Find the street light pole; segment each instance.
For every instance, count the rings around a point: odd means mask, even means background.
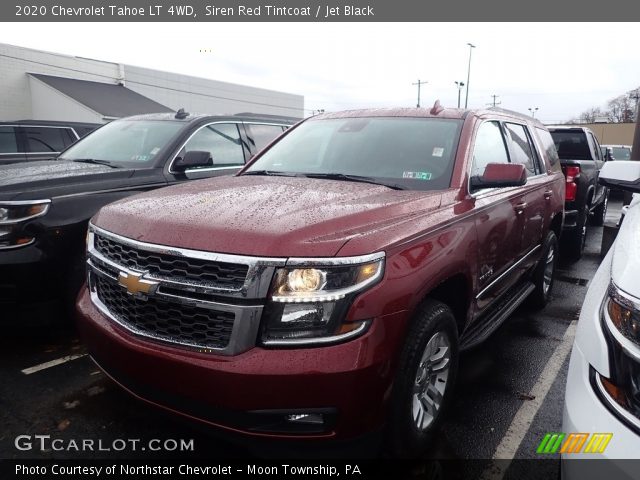
[[[470,43],[466,43],[469,47],[469,55],[468,68],[468,72],[466,88],[465,109],[467,108],[468,104],[469,89],[470,77],[471,59],[472,53],[472,49],[477,47],[476,46]]]
[[[458,92],[458,102],[457,107],[460,108],[461,98],[461,89],[464,87],[465,83],[460,81],[456,81],[454,82],[457,86]]]

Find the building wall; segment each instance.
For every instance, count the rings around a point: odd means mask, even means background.
[[[29,77],[26,73],[36,73],[110,83],[115,83],[118,73],[118,65],[116,64],[29,49],[0,43],[0,121],[27,119],[45,119],[35,117],[33,111]],[[56,120],[76,120],[67,115],[64,111],[59,111]]]
[[[103,123],[103,117],[94,111],[73,99],[72,99],[50,86],[36,78],[29,76],[29,81],[32,103],[32,118],[40,120],[59,120],[61,111],[70,120],[79,122],[98,123]]]
[[[304,96],[297,95],[143,68],[35,50],[0,43],[0,121],[27,119],[81,121],[75,115],[78,111],[61,109],[57,111],[41,103],[54,102],[59,107],[62,99],[52,97],[48,100],[44,90],[39,89],[33,97],[28,73],[37,73],[107,83],[118,83],[124,71],[125,86],[173,109],[184,108],[190,112],[214,113],[235,113],[248,112],[303,117]],[[47,118],[37,116],[46,114]]]
[[[125,65],[124,70],[126,87],[152,99],[175,110],[181,108],[194,113],[229,114],[248,112],[298,117],[302,119],[304,112],[304,96],[207,79]]]
[[[593,131],[601,144],[626,145],[632,145],[635,131],[635,123],[595,123],[593,124],[581,124],[580,126],[588,127]]]

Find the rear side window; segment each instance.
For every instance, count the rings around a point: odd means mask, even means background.
[[[23,127],[27,144],[27,152],[37,153],[60,152],[70,143],[65,143],[65,141],[68,137],[64,129],[47,127]]]
[[[555,145],[554,140],[550,132],[542,128],[536,127],[537,134],[540,141],[541,146],[547,157],[552,170],[556,171],[560,170],[559,159],[558,153]]]
[[[523,125],[507,123],[505,125],[510,137],[510,142],[512,157],[511,162],[524,165],[527,171],[527,176],[533,176],[537,174],[539,169],[536,168],[536,159],[526,131]]]
[[[503,134],[500,126],[498,122],[485,122],[480,126],[476,135],[473,153],[473,162],[471,176],[482,176],[488,163],[509,163],[509,159]]]
[[[18,153],[17,139],[14,127],[0,126],[0,153]]]
[[[275,138],[283,132],[283,128],[278,125],[250,124],[249,126],[249,139],[255,146],[257,150],[261,150]]]

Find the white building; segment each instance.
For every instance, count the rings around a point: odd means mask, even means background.
[[[183,108],[190,112],[217,114],[232,114],[245,112],[303,118],[304,96],[298,95],[121,64],[101,61],[30,49],[0,43],[0,121],[7,121],[29,119],[101,123],[117,118],[137,114],[173,111]]]

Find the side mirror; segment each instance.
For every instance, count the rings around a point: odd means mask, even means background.
[[[499,188],[521,186],[525,184],[527,180],[527,175],[525,167],[521,164],[491,163],[486,166],[483,176],[475,176],[471,177],[470,184],[472,189],[489,188]]]
[[[177,158],[173,166],[176,170],[183,171],[192,168],[208,166],[213,166],[213,161],[210,152],[206,151],[189,151],[182,157]]]
[[[636,161],[624,161],[609,162],[605,163],[600,171],[599,178],[599,183],[604,186],[636,193],[640,193],[640,162]]]
[[[612,149],[607,147],[604,156],[604,162],[616,160],[615,159],[613,156]]]

